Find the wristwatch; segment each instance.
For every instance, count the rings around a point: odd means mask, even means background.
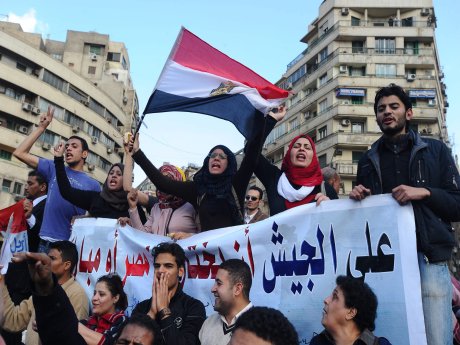
[[[160,319],[162,319],[166,317],[171,315],[171,310],[167,307],[162,309],[158,312],[158,314]]]

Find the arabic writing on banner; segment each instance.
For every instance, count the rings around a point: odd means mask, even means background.
[[[4,209],[0,210],[0,231],[3,238],[3,244],[0,253],[0,264],[4,267],[0,270],[0,274],[7,274],[8,266],[11,261],[12,256],[16,253],[28,251],[28,243],[27,226],[24,214],[23,200],[17,203]]]
[[[230,258],[243,259],[250,266],[253,277],[253,283],[250,296],[254,305],[265,305],[279,309],[287,316],[297,329],[302,344],[308,344],[312,336],[322,330],[321,321],[324,300],[335,286],[335,276],[345,274],[363,278],[372,287],[379,299],[379,306],[375,334],[387,337],[393,344],[426,344],[416,251],[415,228],[411,206],[401,207],[388,195],[370,197],[363,201],[339,200],[323,202],[318,208],[313,204],[297,207],[257,223],[204,232],[178,242],[187,254],[186,273],[182,283],[185,292],[202,301],[205,305],[208,315],[214,312],[212,307],[214,299],[210,291],[220,263]],[[73,239],[79,249],[80,259],[77,278],[91,296],[97,277],[110,272],[118,272],[125,283],[125,290],[129,296],[128,313],[140,301],[151,297],[151,286],[153,278],[153,261],[150,251],[152,247],[168,238],[142,232],[128,227],[120,227],[114,219],[78,219],[73,228]]]

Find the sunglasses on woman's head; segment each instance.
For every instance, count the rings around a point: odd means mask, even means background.
[[[227,159],[227,155],[223,153],[221,153],[213,152],[208,155],[208,157],[213,159],[217,157],[219,157],[221,159]]]
[[[254,201],[258,200],[258,198],[254,196],[246,195],[245,198],[247,201],[252,200],[250,201]]]

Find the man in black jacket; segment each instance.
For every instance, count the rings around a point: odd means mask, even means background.
[[[156,321],[160,326],[163,339],[166,345],[188,345],[199,344],[198,334],[203,323],[206,317],[204,305],[199,301],[189,296],[183,292],[180,283],[185,273],[185,255],[184,251],[178,244],[170,242],[164,242],[156,246],[152,251],[154,259],[154,280],[152,290],[152,298],[141,302],[134,309],[132,315],[140,313],[146,314]]]
[[[452,290],[447,262],[450,258],[452,249],[455,243],[451,222],[460,220],[460,176],[448,148],[440,141],[420,137],[419,134],[409,129],[409,122],[413,116],[412,105],[409,97],[401,87],[391,84],[378,91],[375,98],[374,109],[379,127],[383,133],[382,137],[372,145],[358,163],[357,184],[350,194],[350,199],[361,200],[371,194],[391,193],[395,200],[402,205],[412,202],[416,227],[417,245],[423,307],[428,345],[452,344],[452,335],[451,306]]]

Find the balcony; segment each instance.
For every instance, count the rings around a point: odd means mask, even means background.
[[[357,162],[341,160],[339,160],[334,162],[337,173],[342,176],[345,175],[352,176],[356,176],[357,172],[358,163]]]

